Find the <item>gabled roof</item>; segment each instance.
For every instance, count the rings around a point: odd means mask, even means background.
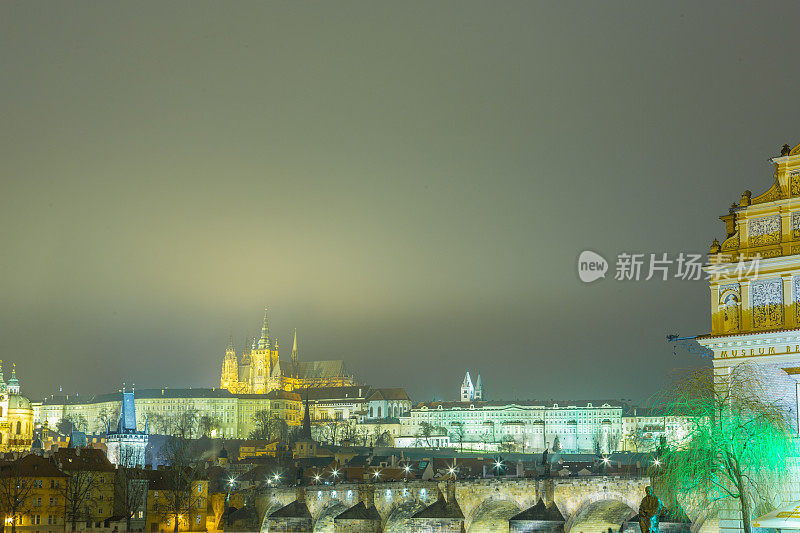
[[[0,478],[13,477],[67,477],[67,475],[61,471],[49,460],[34,454],[30,454],[13,461],[3,461],[0,465]]]
[[[370,401],[387,400],[410,400],[404,388],[380,388],[374,389],[369,398]]]
[[[327,379],[348,377],[343,360],[328,360],[326,361],[313,361],[299,362],[297,365],[297,371],[300,378],[309,379]]]
[[[63,471],[75,471],[79,470],[94,471],[115,471],[115,467],[108,459],[106,455],[102,450],[93,448],[60,448],[53,454],[53,458]]]
[[[278,389],[266,393],[267,398],[274,399],[283,399],[297,401],[302,401],[301,395],[295,392],[290,392]]]

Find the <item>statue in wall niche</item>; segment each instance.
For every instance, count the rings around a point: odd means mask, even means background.
[[[646,494],[640,503],[639,512],[639,521],[641,533],[659,533],[659,516],[663,508],[663,504],[659,498],[653,494],[653,490],[651,486],[647,486],[645,490]]]

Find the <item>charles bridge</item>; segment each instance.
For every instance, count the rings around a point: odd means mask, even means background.
[[[262,525],[261,532],[270,530],[268,517],[273,513],[298,499],[303,499],[311,516],[310,521],[314,532],[334,532],[334,518],[359,503],[366,494],[380,516],[381,530],[387,533],[402,532],[412,530],[408,521],[412,516],[437,501],[441,495],[448,494],[447,500],[454,497],[462,512],[465,530],[478,532],[509,531],[509,519],[533,507],[541,500],[547,505],[555,505],[563,518],[563,523],[557,528],[565,533],[584,531],[606,531],[610,526],[616,532],[622,523],[636,514],[640,502],[650,481],[649,477],[583,476],[559,478],[525,478],[460,480],[453,482],[421,481],[356,484],[346,483],[303,487],[300,491],[293,487],[275,487],[262,494],[256,502]],[[692,525],[692,531],[698,531],[702,523]]]

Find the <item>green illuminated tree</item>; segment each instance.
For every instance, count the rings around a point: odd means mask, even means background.
[[[673,509],[682,504],[685,509],[711,509],[722,500],[737,501],[745,533],[750,533],[753,514],[757,509],[772,506],[786,471],[785,461],[790,450],[789,426],[785,410],[765,393],[763,378],[755,366],[743,364],[716,375],[712,369],[702,369],[689,372],[680,378],[668,396],[668,413],[675,416],[686,416],[691,421],[685,435],[675,437],[665,448],[655,473],[660,492]]]

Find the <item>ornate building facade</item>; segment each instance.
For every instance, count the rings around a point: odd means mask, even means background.
[[[245,351],[239,359],[236,353],[232,337],[227,346],[223,360],[220,382],[220,388],[239,394],[265,394],[275,390],[290,391],[315,387],[335,387],[356,385],[354,379],[348,375],[342,360],[312,361],[301,361],[296,329],[294,333],[293,344],[289,360],[280,361],[278,339],[270,337],[266,307],[259,340],[246,343]]]
[[[423,424],[437,429],[437,435],[448,435],[451,444],[469,449],[475,445],[496,445],[502,442],[513,442],[522,451],[539,453],[546,449],[556,449],[568,452],[592,452],[598,450],[604,453],[618,450],[622,437],[622,421],[623,405],[615,401],[576,403],[549,403],[533,401],[470,401],[466,402],[431,402],[421,403],[412,409],[408,416],[400,417],[402,436],[421,436]]]
[[[780,155],[769,159],[774,168],[772,185],[763,193],[755,196],[747,189],[720,219],[725,223],[726,233],[721,244],[716,238],[711,245],[707,270],[710,275],[711,332],[695,339],[712,353],[714,370],[719,375],[729,374],[737,366],[744,363],[753,365],[771,397],[789,413],[790,421],[797,437],[800,399],[800,144],[793,148],[783,145]],[[722,502],[719,512],[719,528],[721,532],[735,533],[744,530],[739,509],[733,501]],[[795,484],[789,484],[784,499],[795,500],[799,497]]]
[[[188,411],[196,414],[198,423],[194,430],[194,436],[200,436],[199,418],[207,416],[215,425],[210,436],[225,438],[248,438],[255,427],[254,414],[259,411],[267,410],[291,426],[299,426],[302,416],[302,404],[300,394],[278,390],[265,394],[233,394],[226,390],[214,389],[137,389],[132,412],[136,419],[136,427],[147,427],[148,434],[174,435],[174,421]],[[123,399],[121,392],[84,396],[75,395],[47,397],[41,402],[34,402],[32,418],[35,424],[55,428],[62,419],[85,422],[83,429],[88,433],[103,434],[107,431],[107,421],[114,423],[119,420],[120,406]]]
[[[800,144],[791,149],[786,144],[780,155],[770,160],[774,167],[773,182],[766,192],[753,197],[750,191],[744,191],[739,202],[732,205],[727,214],[720,217],[726,226],[726,237],[721,244],[715,239],[710,248],[709,263],[711,307],[711,333],[697,338],[698,343],[713,352],[713,362],[716,372],[723,373],[743,362],[754,363],[769,381],[769,388],[791,414],[792,423],[796,433],[798,426],[798,406],[800,386],[800,253]]]
[[[12,366],[12,375],[8,382],[5,382],[2,370],[2,361],[0,361],[0,451],[26,451],[30,449],[33,437],[33,409],[30,400],[20,394],[20,384],[16,376],[15,365]]]

